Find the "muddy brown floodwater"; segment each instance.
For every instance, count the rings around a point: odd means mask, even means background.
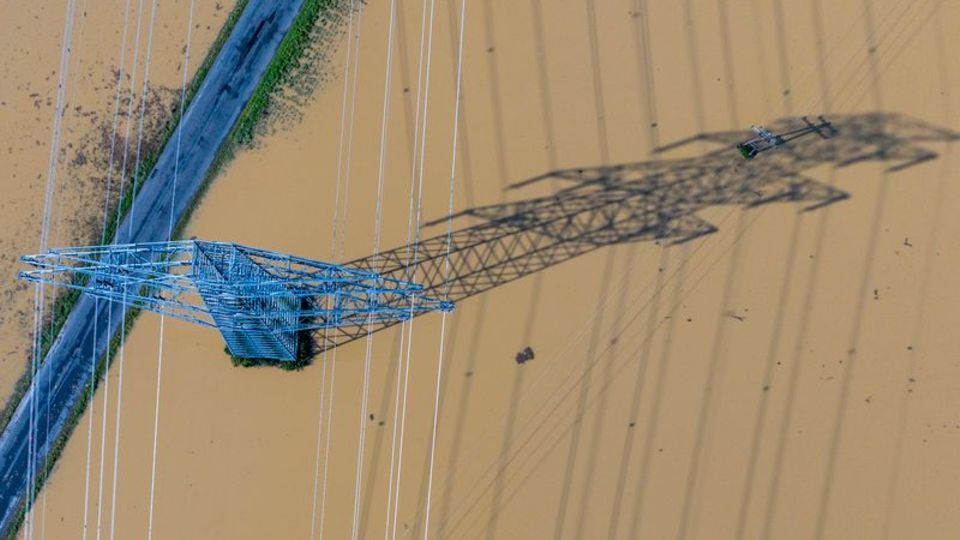
[[[747,209],[721,205],[699,212],[718,232],[672,248],[643,242],[602,249],[459,303],[448,322],[429,531],[434,538],[952,538],[960,527],[957,449],[960,444],[960,336],[955,332],[959,227],[956,149],[931,143],[938,158],[894,173],[869,160],[834,171],[822,166],[803,173],[847,191],[851,198],[809,213],[788,202]],[[885,110],[956,129],[959,7],[957,3],[835,2],[670,2],[521,0],[517,2],[468,1],[456,209],[539,196],[563,186],[547,182],[505,192],[506,185],[556,169],[652,160],[650,148],[706,131],[737,129],[783,116]],[[167,320],[163,348],[154,534],[159,538],[305,538],[321,520],[327,538],[349,537],[354,525],[356,461],[361,422],[365,432],[358,536],[379,537],[387,525],[389,483],[397,481],[393,439],[395,390],[402,343],[397,328],[374,335],[367,407],[361,411],[366,344],[355,342],[300,372],[232,368],[217,332]],[[329,260],[337,174],[342,78],[318,91],[297,126],[275,133],[235,159],[213,185],[185,233]],[[370,2],[363,14],[344,251],[343,261],[372,252],[390,2]],[[160,318],[141,316],[126,345],[118,485],[117,536],[140,537],[147,529]],[[416,121],[421,4],[399,1],[386,156],[382,248],[405,244]],[[396,521],[398,536],[422,537],[441,317],[435,313],[415,320]],[[450,166],[458,2],[437,2],[426,137],[424,219],[445,216]],[[74,538],[82,533],[87,441],[85,416],[44,493],[48,538]],[[99,477],[102,391],[94,405],[90,524],[96,522],[97,486],[112,484],[115,390],[108,405],[106,473]],[[321,389],[328,399],[335,366],[333,411],[324,504],[313,508]],[[24,204],[37,205],[39,181],[17,193]],[[528,345],[536,358],[520,366],[513,358]],[[681,151],[693,156],[714,148],[703,142]],[[341,77],[345,42],[332,62]],[[35,81],[36,91],[51,92],[52,82]],[[36,41],[54,54],[54,38]]]

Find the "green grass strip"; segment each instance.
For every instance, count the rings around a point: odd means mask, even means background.
[[[268,109],[271,98],[275,91],[289,81],[289,77],[300,64],[303,54],[311,42],[313,31],[322,14],[332,13],[339,5],[338,0],[306,0],[289,31],[281,42],[275,55],[262,77],[250,100],[241,113],[232,133],[232,138],[237,144],[248,145],[254,141],[254,130]]]

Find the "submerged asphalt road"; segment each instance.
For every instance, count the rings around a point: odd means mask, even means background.
[[[129,213],[118,230],[115,243],[166,241],[172,206],[174,224],[193,201],[219,149],[250,97],[302,4],[303,0],[250,1],[184,116],[179,160],[176,164],[176,132],[165,148]],[[123,307],[95,300],[84,295],[75,306],[37,375],[35,383],[20,403],[5,431],[0,436],[0,536],[7,530],[25,496],[27,488],[31,407],[36,411],[35,463],[43,463],[49,453],[51,445],[61,433],[72,409],[89,385],[91,374],[91,360],[103,356],[109,339],[119,328]],[[126,494],[126,500],[147,494]]]

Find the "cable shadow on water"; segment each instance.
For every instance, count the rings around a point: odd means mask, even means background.
[[[715,317],[712,342],[706,363],[704,385],[699,393],[699,408],[695,423],[694,440],[688,462],[677,535],[678,540],[698,536],[699,506],[704,488],[703,478],[707,476],[710,461],[705,457],[710,454],[716,405],[723,402],[720,382],[729,361],[725,354],[727,335],[730,331],[728,314],[739,286],[740,268],[747,242],[744,236],[748,222],[748,213],[740,212],[737,217],[736,234],[737,241],[733,243],[720,300],[719,311]],[[734,62],[734,56],[732,52],[728,7],[723,0],[717,1],[719,30],[723,63],[729,121],[731,125],[740,125]],[[747,177],[743,181],[749,184],[751,178]]]
[[[860,357],[859,351],[869,287],[873,277],[875,259],[883,218],[886,212],[890,178],[890,169],[883,169],[880,174],[880,182],[873,209],[867,238],[864,264],[860,272],[861,280],[857,290],[851,329],[849,334],[846,361],[840,373],[839,395],[832,419],[832,428],[827,454],[827,463],[816,512],[814,537],[820,540],[824,536],[833,496],[833,484],[840,447],[848,411],[847,407],[857,364]],[[868,55],[872,94],[875,106],[882,107],[883,102],[878,69],[878,62],[875,55]],[[874,31],[872,10],[868,1],[863,0],[865,15],[863,19],[867,36],[873,36]],[[874,37],[868,37],[868,44],[872,51],[875,47]]]
[[[595,365],[586,361],[581,378],[574,423],[569,441],[560,496],[558,501],[554,526],[554,538],[561,539],[566,528],[566,517],[573,485],[578,467],[578,462],[588,397]],[[594,110],[600,161],[603,166],[610,162],[609,138],[607,133],[606,112],[596,10],[594,0],[587,0],[585,5],[590,69],[593,86]],[[590,336],[585,353],[585,360],[596,357],[601,333],[604,323],[604,309],[597,313],[596,319],[591,321]],[[600,288],[597,298],[607,298],[617,250],[615,246],[605,257],[604,268],[600,275]],[[587,441],[587,464],[584,473],[583,494],[589,493],[592,486],[592,470],[591,460],[595,457],[597,440],[594,438]],[[575,537],[579,537],[586,515],[587,505],[580,505],[573,528]],[[602,426],[602,421],[597,420],[596,427]],[[499,501],[499,494],[493,501]],[[618,307],[622,307],[622,302],[618,302]]]
[[[608,394],[601,391],[599,401],[593,415],[593,428],[587,440],[590,444],[585,463],[584,481],[579,494],[580,507],[578,513],[574,538],[582,538],[591,506],[583,503],[591,499],[596,470],[601,453],[601,437],[607,425]],[[624,276],[621,292],[618,296],[613,315],[610,330],[615,336],[622,332],[625,326],[626,304],[631,294],[630,270],[634,267],[638,251],[635,245],[627,246],[623,259],[621,275]],[[617,337],[613,337],[606,342],[608,350],[600,376],[600,388],[606,388],[615,381],[614,364],[619,354]],[[588,359],[596,356],[596,347],[589,347],[592,354]],[[606,286],[602,296],[607,296]],[[600,328],[599,318],[595,325]]]
[[[652,339],[646,339],[637,353],[637,371],[627,415],[628,423],[623,435],[623,442],[608,524],[607,538],[617,539],[621,512],[634,448],[636,419],[640,411],[641,400],[646,394],[645,389],[650,356]],[[647,13],[645,0],[635,0],[631,26],[640,94],[644,96],[642,110],[646,113],[643,125],[648,126],[648,141],[650,152],[654,152],[659,144],[655,84],[653,77],[653,53],[650,42],[649,17]],[[652,336],[657,327],[660,310],[660,297],[663,286],[664,271],[669,262],[669,250],[663,249],[660,253],[657,271],[650,299],[647,305],[646,335]],[[611,357],[616,354],[616,350],[611,350]],[[608,368],[612,366],[612,361],[608,361]],[[611,341],[611,349],[616,344]],[[634,250],[630,249],[632,258]],[[615,328],[623,328],[618,324]]]
[[[363,489],[364,495],[361,508],[360,523],[358,530],[358,536],[364,539],[370,516],[370,511],[377,482],[379,469],[386,431],[386,422],[387,414],[391,404],[389,399],[383,399],[376,414],[364,411],[364,415],[370,414],[369,421],[372,427],[377,428],[373,446],[369,455],[371,463],[366,474],[365,484]],[[387,361],[387,371],[384,377],[384,385],[380,396],[388,396],[390,387],[400,363],[400,357],[399,353],[402,343],[401,337],[402,330],[395,333],[390,354],[386,357]]]
[[[507,139],[504,128],[504,118],[498,58],[499,51],[496,50],[496,36],[493,0],[482,0],[484,39],[487,45],[486,54],[490,96],[491,118],[493,123],[494,153],[501,188],[506,188],[509,180],[507,147],[505,143]],[[511,406],[509,415],[505,424],[501,449],[501,455],[508,453],[512,442],[516,408]],[[523,371],[515,374],[511,400],[514,405],[519,398],[523,380]],[[496,537],[497,521],[497,514],[492,514],[489,519],[486,534],[488,540],[492,540]],[[498,498],[502,490],[501,481],[502,476],[496,477],[497,487],[494,491],[494,500]],[[501,190],[501,203],[505,195]]]
[[[900,398],[897,406],[898,418],[894,431],[892,469],[885,489],[883,519],[881,533],[883,540],[892,539],[893,519],[897,505],[897,487],[903,475],[905,452],[905,437],[911,411],[912,381],[917,374],[921,359],[929,339],[925,335],[926,322],[929,316],[927,299],[930,291],[933,271],[941,239],[940,221],[944,208],[943,201],[950,200],[947,194],[953,162],[953,146],[949,145],[941,162],[940,177],[937,182],[926,245],[917,298],[917,306],[908,348],[909,354]],[[950,93],[948,51],[945,41],[945,33],[941,3],[936,12],[935,42],[938,60],[938,74],[941,87],[941,117],[950,125],[955,125]]]
[[[409,51],[407,46],[408,42],[405,17],[404,0],[396,0],[396,28],[397,32],[396,41],[398,48],[399,69],[402,87],[402,99],[405,121],[403,130],[406,140],[407,156],[415,156],[414,148],[416,138],[415,127],[416,121],[414,116],[411,89]]]
[[[513,447],[516,423],[519,410],[519,406],[523,393],[526,370],[521,368],[515,371],[509,397],[508,413],[505,426],[503,439],[498,456],[498,465],[491,508],[496,509],[502,499],[506,481],[506,471],[510,461],[510,452]],[[528,311],[521,338],[519,349],[530,344],[537,319],[536,315],[543,289],[543,274],[538,274],[533,278],[531,296],[528,304]],[[492,540],[496,535],[497,512],[493,511],[488,519],[488,526],[486,530],[486,537]],[[450,471],[451,475],[456,471]]]

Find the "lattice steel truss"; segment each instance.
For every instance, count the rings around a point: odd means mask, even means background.
[[[44,254],[25,256],[20,259],[35,269],[19,273],[22,279],[81,290],[88,295],[219,329],[232,354],[239,357],[292,360],[297,357],[299,333],[337,328],[376,326],[399,322],[426,312],[452,310],[453,304],[423,295],[422,286],[366,270],[325,263],[230,243],[189,240],[183,241],[54,249]]]
[[[429,311],[452,307],[433,298],[457,302],[597,249],[621,243],[651,241],[662,244],[686,242],[715,232],[717,228],[696,214],[717,205],[738,205],[750,208],[777,202],[806,202],[805,212],[846,199],[849,194],[803,173],[821,166],[844,167],[861,162],[887,162],[893,172],[937,158],[937,153],[922,145],[960,140],[959,133],[899,114],[861,113],[829,118],[836,130],[828,140],[809,133],[747,162],[733,148],[747,135],[742,131],[703,133],[660,149],[668,150],[695,142],[721,144],[721,149],[694,157],[558,170],[518,183],[514,187],[550,180],[563,187],[550,195],[464,210],[453,217],[478,219],[477,223],[337,266],[229,244],[186,242],[62,250],[23,259],[39,268],[23,277],[80,289],[99,297],[130,304],[219,328],[235,355],[290,358],[300,330],[309,331],[320,351],[336,347]],[[771,131],[801,133],[811,127],[793,118],[770,123]],[[219,276],[219,268],[230,268],[225,277]],[[190,292],[194,301],[182,300]]]

